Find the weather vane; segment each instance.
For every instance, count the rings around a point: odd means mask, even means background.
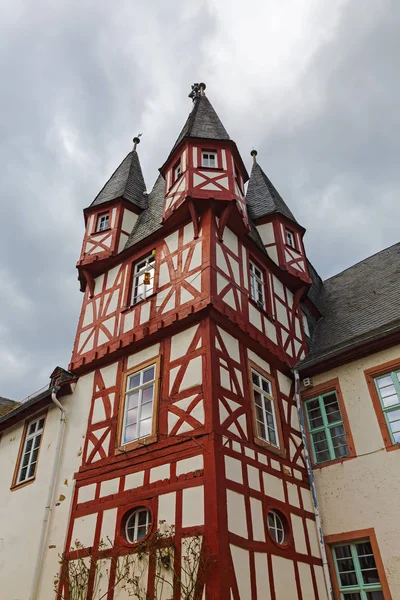
[[[132,139],[134,144],[133,150],[136,150],[137,145],[140,143],[140,137],[144,134],[140,133]]]
[[[195,83],[191,85],[191,91],[188,96],[190,98],[194,101],[204,95],[204,91],[206,88],[206,84],[204,83]]]

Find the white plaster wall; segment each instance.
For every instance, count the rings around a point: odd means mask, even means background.
[[[36,475],[34,482],[10,492],[10,487],[19,448],[23,427],[23,423],[5,431],[0,442],[1,483],[0,488],[0,597],[5,600],[28,600],[38,548],[39,539],[51,472],[53,467],[54,453],[59,425],[59,410],[50,406],[42,439]],[[53,600],[52,582],[59,569],[58,554],[63,552],[69,517],[71,500],[74,488],[73,476],[80,466],[82,449],[92,395],[93,375],[89,374],[79,380],[73,395],[61,398],[61,403],[66,407],[67,423],[64,441],[64,447],[55,494],[57,501],[51,520],[43,569],[42,584],[39,591],[39,600]],[[84,533],[90,535],[89,529]]]
[[[266,223],[264,224],[256,226],[264,245],[274,244],[275,240],[273,228],[273,224],[271,223]]]
[[[393,599],[400,598],[400,525],[399,512],[400,482],[400,449],[388,453],[384,448],[382,437],[364,375],[364,370],[400,357],[400,346],[396,346],[334,369],[312,378],[314,385],[338,377],[354,441],[357,457],[341,463],[315,470],[315,478],[322,519],[323,531],[325,535],[333,534],[368,528],[374,528]]]

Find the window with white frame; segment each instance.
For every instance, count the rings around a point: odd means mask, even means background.
[[[203,167],[216,168],[217,166],[217,153],[214,151],[202,151],[202,165]]]
[[[126,384],[122,430],[122,445],[127,444],[131,442],[151,435],[153,430],[153,419],[156,379],[156,364],[154,363],[127,375]]]
[[[274,446],[279,447],[278,433],[273,394],[271,382],[253,369],[251,369],[256,428],[256,434],[258,438]]]
[[[296,249],[296,244],[295,235],[293,231],[289,229],[286,228],[285,232],[286,240],[286,244],[291,247],[291,248]]]
[[[45,418],[42,417],[28,423],[26,431],[26,435],[21,456],[18,474],[16,483],[19,484],[34,478],[35,474],[39,451],[43,430]]]
[[[180,158],[174,166],[173,175],[173,181],[175,182],[180,177],[181,173],[181,161]]]
[[[105,230],[109,228],[109,213],[107,212],[108,213],[103,213],[97,216],[96,232],[100,232]]]
[[[153,293],[154,285],[155,257],[155,253],[152,254],[139,261],[134,265],[132,297],[132,304],[135,304],[145,299]]]
[[[259,307],[264,309],[266,308],[265,289],[264,274],[262,270],[251,261],[250,261],[249,265],[250,275],[250,294],[252,299],[256,302]]]
[[[125,528],[125,534],[126,540],[130,543],[136,543],[142,540],[147,534],[150,528],[151,524],[151,513],[147,508],[141,507],[136,509],[131,513],[126,521]]]
[[[395,371],[383,376],[375,378],[375,382],[387,426],[389,430],[393,444],[400,443],[400,371]]]

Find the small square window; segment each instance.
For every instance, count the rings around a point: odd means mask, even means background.
[[[294,232],[291,230],[286,228],[285,232],[286,240],[286,244],[290,247],[294,249],[296,249],[296,240]]]
[[[180,177],[181,173],[181,160],[178,160],[174,166],[173,171],[173,181],[175,182]]]
[[[205,167],[212,168],[216,168],[217,166],[217,153],[214,151],[202,151],[202,166]]]
[[[105,230],[109,228],[109,213],[107,212],[108,213],[103,213],[99,215],[98,215],[97,219],[96,228],[96,232],[100,232]]]
[[[145,299],[153,293],[154,285],[155,259],[155,255],[153,253],[139,261],[134,265],[133,274],[132,304],[136,304]]]

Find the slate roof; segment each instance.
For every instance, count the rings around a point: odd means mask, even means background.
[[[297,367],[301,370],[325,359],[339,354],[346,349],[356,346],[378,335],[383,336],[400,327],[400,242],[352,266],[339,274],[324,281],[317,303],[323,316],[318,322],[312,339],[309,354]]]
[[[207,97],[204,95],[195,99],[193,108],[188,117],[186,122],[171,151],[170,155],[174,152],[175,148],[186,138],[197,138],[217,140],[231,140],[226,130],[210,102]]]
[[[147,198],[146,187],[143,176],[138,155],[136,150],[132,150],[121,163],[96,197],[90,206],[96,206],[118,198],[123,198],[133,203],[143,210],[147,205]]]
[[[249,216],[253,219],[257,219],[264,216],[275,213],[280,213],[296,223],[296,219],[277,190],[259,165],[258,163],[254,163],[252,169],[246,195],[246,199]]]
[[[152,190],[148,196],[148,204],[146,209],[140,214],[130,235],[125,245],[125,250],[147,237],[161,228],[162,224],[163,209],[164,205],[165,181],[162,175],[160,174],[155,183]]]
[[[19,404],[19,403],[13,400],[7,398],[1,397],[0,398],[0,417],[1,417],[13,410],[20,405]]]

